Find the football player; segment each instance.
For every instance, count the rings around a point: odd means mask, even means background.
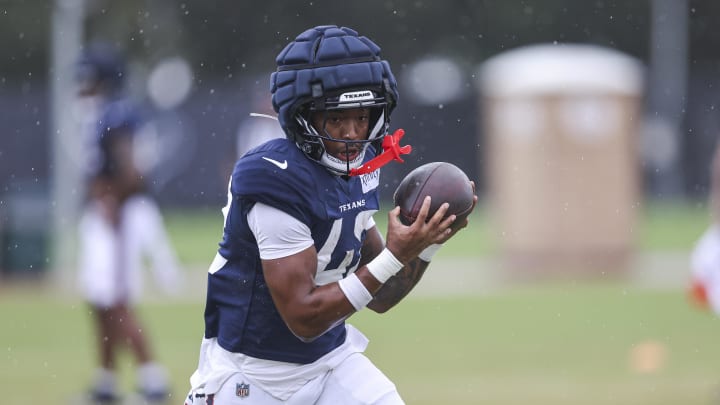
[[[386,239],[378,230],[372,217],[379,209],[380,166],[408,151],[408,147],[398,147],[399,133],[388,135],[389,118],[398,101],[397,85],[388,63],[380,58],[380,47],[348,27],[320,26],[304,31],[277,56],[277,71],[271,75],[272,103],[287,138],[271,140],[251,150],[236,162],[229,184],[227,205],[223,208],[225,232],[216,256],[209,268],[204,337],[201,344],[199,366],[191,378],[191,389],[185,404],[398,404],[403,402],[394,385],[363,353],[369,341],[362,333],[344,321],[365,306],[378,313],[386,312],[406,296],[421,278],[436,250],[456,233],[449,228],[456,216],[443,219],[448,207],[445,203],[433,216],[428,215],[430,200],[426,200],[416,222],[406,227],[398,220],[399,206],[389,213]]]
[[[708,310],[720,315],[720,144],[715,150],[710,169],[710,186],[709,205],[711,217],[711,224],[695,244],[690,257],[691,272],[689,294],[691,302],[701,309]]]
[[[79,225],[79,282],[85,299],[90,305],[96,331],[99,364],[91,390],[92,400],[100,403],[115,402],[119,396],[117,377],[117,356],[120,349],[129,346],[138,364],[137,377],[139,390],[149,402],[167,399],[168,383],[165,370],[154,359],[145,330],[140,324],[132,304],[140,294],[142,254],[150,256],[160,287],[177,286],[179,275],[176,257],[167,239],[159,210],[153,200],[144,193],[143,175],[134,163],[133,140],[143,121],[138,107],[122,94],[125,70],[122,60],[112,48],[99,42],[88,47],[78,63],[77,79],[84,116],[80,117],[84,123],[86,142],[90,151],[86,166],[88,197]]]

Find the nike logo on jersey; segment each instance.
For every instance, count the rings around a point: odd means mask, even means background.
[[[288,166],[287,160],[285,160],[282,162],[280,162],[271,158],[265,157],[262,158],[283,170],[285,170]]]

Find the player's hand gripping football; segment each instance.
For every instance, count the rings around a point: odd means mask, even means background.
[[[459,230],[467,226],[469,222],[468,217],[461,219],[462,222],[451,227],[456,219],[456,215],[446,215],[450,204],[444,203],[431,215],[430,211],[431,199],[428,195],[424,200],[417,217],[413,223],[407,226],[400,221],[400,207],[396,206],[388,215],[388,225],[386,246],[398,260],[405,264],[414,258],[427,247],[433,244],[440,244],[444,243],[454,236]],[[478,197],[474,195],[472,209],[476,206]],[[474,182],[470,181],[474,193],[475,189]]]

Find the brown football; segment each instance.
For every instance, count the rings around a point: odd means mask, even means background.
[[[431,196],[431,204],[428,219],[445,202],[449,203],[448,215],[455,214],[457,218],[453,225],[460,224],[464,218],[468,216],[472,209],[474,194],[468,176],[459,168],[451,163],[443,162],[433,162],[418,167],[407,174],[399,184],[393,195],[395,206],[400,206],[400,217],[402,224],[411,225],[417,217],[425,196]]]

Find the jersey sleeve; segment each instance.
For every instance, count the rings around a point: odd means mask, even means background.
[[[289,256],[298,253],[314,244],[309,227],[287,213],[262,203],[256,203],[248,213],[248,225],[257,241],[260,257],[264,260],[271,260]]]

